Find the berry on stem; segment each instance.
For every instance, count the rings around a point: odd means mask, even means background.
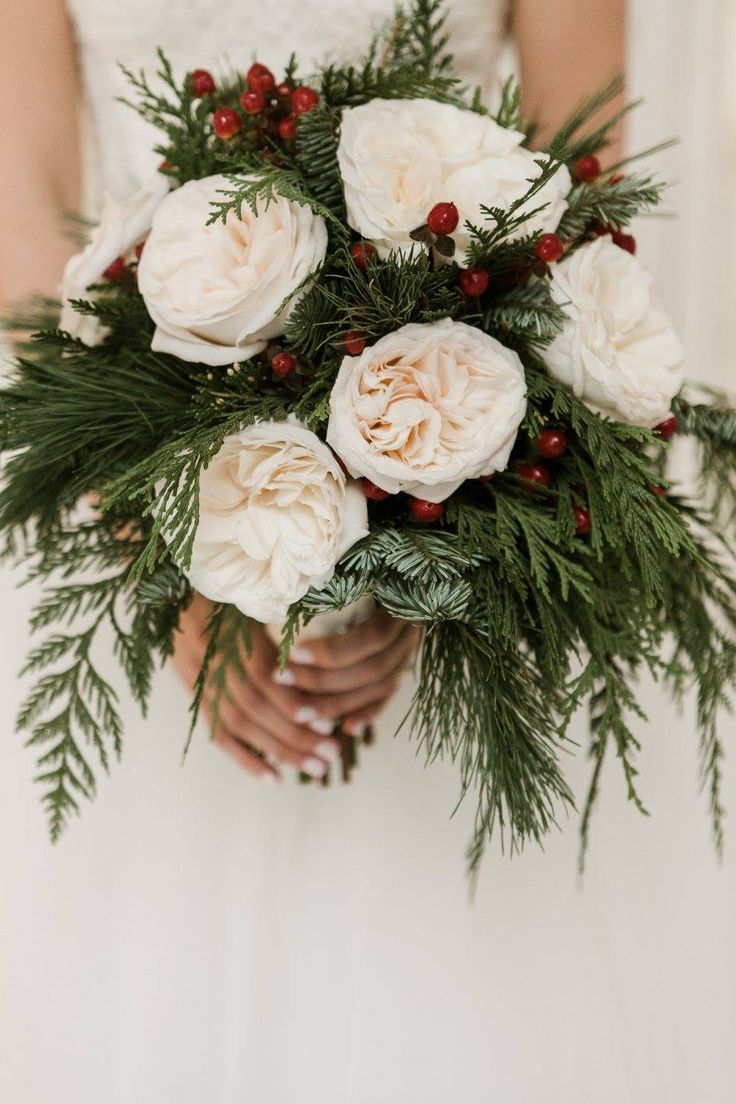
[[[388,492],[384,490],[366,477],[361,480],[361,489],[366,498],[373,501],[382,501],[391,496]]]
[[[546,459],[555,459],[561,457],[567,450],[569,446],[569,440],[567,434],[563,429],[549,427],[542,430],[534,442],[536,450],[540,455]]]
[[[222,107],[215,111],[213,115],[213,126],[216,134],[220,139],[227,140],[231,139],[241,129],[241,120],[235,110],[229,107]]]
[[[275,89],[276,84],[274,76],[270,69],[261,63],[256,62],[251,65],[246,75],[246,78],[249,89],[255,92],[267,93]]]
[[[601,173],[601,165],[599,159],[594,155],[590,155],[581,158],[574,164],[573,173],[577,180],[581,182],[590,182],[596,179]]]
[[[660,485],[652,483],[651,488],[652,492],[660,498],[662,499],[666,499],[667,495],[665,488]]]
[[[365,335],[360,331],[348,331],[343,338],[343,343],[347,353],[353,356],[358,356],[364,351],[366,344]]]
[[[286,351],[282,351],[274,355],[271,363],[271,367],[274,375],[281,379],[288,377],[293,373],[297,365],[297,360],[292,354]]]
[[[620,231],[612,231],[611,235],[613,243],[631,254],[636,254],[636,240],[633,235]]]
[[[294,114],[298,116],[308,112],[318,105],[319,101],[319,96],[315,89],[308,86],[300,86],[291,92],[291,103]]]
[[[206,95],[214,93],[216,88],[215,82],[210,72],[204,69],[195,69],[189,75],[190,82],[192,93],[195,97],[200,98]]]
[[[441,235],[447,235],[452,233],[457,228],[459,221],[459,211],[455,204],[451,202],[441,202],[434,205],[430,211],[427,218],[427,224],[429,228],[434,234]]]
[[[487,289],[489,284],[489,276],[486,270],[477,266],[472,266],[466,269],[461,269],[459,279],[460,288],[463,294],[469,297],[475,297],[483,295]]]
[[[564,244],[558,235],[554,233],[545,233],[538,240],[535,247],[535,254],[537,259],[547,264],[558,262],[564,253]]]
[[[367,267],[368,263],[374,259],[376,255],[376,248],[369,242],[358,242],[350,246],[350,254],[357,268],[363,270]]]
[[[412,518],[416,521],[427,524],[431,523],[440,519],[444,513],[444,502],[435,503],[412,497],[410,505],[410,511]]]
[[[591,531],[592,525],[591,516],[589,511],[579,506],[574,506],[573,511],[575,526],[575,533],[579,536],[588,535]]]
[[[279,135],[283,141],[293,141],[296,137],[297,130],[296,119],[295,115],[288,115],[279,120],[278,127]]]
[[[126,263],[122,257],[118,257],[107,266],[103,273],[104,277],[109,280],[119,280],[123,278],[127,271]]]
[[[258,90],[245,90],[240,97],[240,105],[245,112],[250,115],[256,115],[261,113],[265,110],[266,103],[265,92]]]
[[[671,415],[655,428],[655,434],[663,440],[670,440],[676,433],[678,429],[678,423],[677,418],[673,415]]]
[[[548,466],[542,463],[526,462],[518,462],[515,467],[516,473],[524,480],[538,486],[549,486],[552,481],[552,471]]]
[[[290,98],[294,86],[285,81],[277,85],[276,92],[281,98]]]

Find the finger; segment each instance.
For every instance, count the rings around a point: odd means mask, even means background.
[[[329,769],[328,761],[314,756],[306,756],[283,743],[258,725],[251,722],[243,722],[234,734],[241,742],[265,755],[273,763],[292,767],[316,779],[324,778]]]
[[[264,780],[269,779],[280,781],[280,776],[275,768],[254,752],[248,748],[231,733],[221,726],[213,736],[214,743],[224,751],[249,773]]]
[[[323,695],[314,695],[310,696],[311,708],[320,717],[339,719],[374,705],[382,705],[395,693],[399,683],[402,670],[401,666],[391,677],[347,693]]]
[[[318,639],[296,647],[291,651],[290,659],[292,663],[327,669],[338,669],[352,666],[374,654],[385,650],[403,631],[405,623],[390,616],[387,612],[379,608],[367,621],[344,633]]]
[[[251,690],[244,708],[240,702],[232,701],[225,704],[221,710],[222,721],[226,728],[237,736],[251,742],[247,734],[253,725],[282,746],[291,754],[287,760],[280,753],[276,756],[280,761],[288,761],[292,765],[297,765],[307,773],[313,773],[305,763],[310,759],[317,758],[327,763],[336,762],[340,755],[340,747],[337,741],[328,738],[281,715],[264,699]],[[268,747],[256,744],[261,750],[266,751],[272,747],[269,741]]]
[[[365,737],[378,716],[380,715],[387,703],[388,698],[344,717],[341,723],[342,729],[351,736],[359,739]]]
[[[407,626],[389,647],[362,661],[349,667],[330,669],[290,664],[282,672],[276,669],[273,674],[273,681],[282,686],[290,686],[313,693],[333,693],[346,692],[370,685],[387,677],[405,660],[413,653],[417,642],[417,634],[413,628]]]

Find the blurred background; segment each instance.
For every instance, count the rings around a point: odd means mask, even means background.
[[[189,795],[191,819],[175,828],[165,822],[166,792],[160,792],[162,832],[183,832],[194,855],[200,846],[196,822],[211,807],[194,782],[202,746],[196,747],[185,771],[177,773],[178,748],[162,748],[156,738],[173,724],[155,706],[147,726],[133,721],[124,766],[104,782],[96,804],[55,851],[49,846],[33,778],[33,762],[12,732],[12,719],[24,688],[19,682],[16,696],[2,703],[0,755],[0,1100],[21,1104],[47,1104],[48,1066],[53,1065],[61,1102],[90,1100],[75,1093],[80,1068],[122,1087],[110,1104],[186,1104],[237,1098],[237,1070],[220,1069],[231,1080],[232,1096],[208,1091],[206,1055],[226,1054],[244,1025],[226,1025],[224,1036],[215,1029],[227,1012],[209,1007],[208,979],[227,976],[226,937],[211,947],[199,945],[197,894],[209,889],[188,884],[185,871],[145,864],[150,841],[141,834],[119,839],[105,857],[93,849],[96,824],[109,836],[109,826],[158,769],[167,786]],[[720,867],[713,854],[705,797],[697,791],[698,758],[690,710],[680,717],[652,685],[643,691],[651,722],[645,733],[640,774],[653,818],[644,822],[626,805],[617,762],[610,762],[593,834],[589,871],[581,891],[576,874],[577,825],[571,821],[543,854],[493,866],[498,896],[528,897],[530,967],[536,986],[518,980],[518,1003],[507,1014],[545,1019],[556,1026],[560,1067],[575,1062],[586,1104],[729,1104],[736,1099],[736,981],[731,947],[736,909],[736,745],[726,765],[726,859]],[[631,118],[628,143],[632,152],[676,135],[681,143],[651,161],[658,173],[672,181],[662,215],[635,228],[641,258],[655,271],[686,348],[690,378],[736,389],[733,322],[736,308],[736,0],[630,0],[630,93],[646,102]],[[575,1017],[591,1015],[622,1039],[626,1060],[616,1086],[597,1083],[595,1054],[575,1051]],[[186,1052],[167,1028],[167,1008],[186,1005],[201,1019],[201,1054]],[[18,576],[5,567],[0,572],[0,609],[17,625],[34,598],[30,590],[17,590]],[[247,905],[242,884],[234,884],[221,909],[227,938],[254,938],[240,929]],[[637,983],[616,1007],[606,996],[618,966],[632,954],[642,957]],[[152,1046],[134,1072],[126,1064],[128,1039],[138,1036],[143,1016]],[[578,956],[576,934],[593,925],[600,932],[600,956],[594,962]],[[17,669],[29,642],[0,635],[1,663]],[[160,965],[176,953],[186,965],[173,992],[161,993],[158,978],[172,975]],[[113,915],[105,900],[117,874],[135,889]],[[497,1086],[513,1085],[515,1054],[495,1056]],[[97,1020],[111,1001],[121,1034],[114,1041]],[[627,1028],[628,1004],[645,1009],[646,1033]],[[531,927],[542,901],[555,948]],[[570,766],[576,790],[583,790],[588,767],[582,755]],[[458,881],[451,892],[463,892],[461,862],[465,825],[458,822]],[[221,785],[231,786],[233,768],[222,759]],[[268,847],[254,822],[250,848]],[[161,1071],[181,1070],[181,1083],[161,1081]],[[142,965],[133,978],[126,977],[125,963],[135,959]],[[605,858],[614,851],[625,858],[611,872]],[[734,720],[724,719],[724,735],[734,736]],[[542,1081],[530,1104],[546,1099]],[[586,746],[582,719],[574,734]],[[159,932],[158,942],[143,937],[143,930]]]

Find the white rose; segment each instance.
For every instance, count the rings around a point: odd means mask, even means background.
[[[669,416],[672,400],[683,385],[683,350],[657,294],[652,276],[633,255],[615,245],[607,236],[584,245],[552,268],[551,293],[568,317],[563,329],[544,353],[551,376],[570,387],[575,395],[593,410],[612,419],[652,428]]]
[[[375,342],[358,357],[344,357],[333,389],[327,440],[354,476],[365,476],[389,493],[405,492],[436,503],[449,497],[464,481],[505,469],[526,408],[524,368],[517,354],[477,328],[449,319],[430,324],[409,324]]]
[[[471,111],[425,99],[401,100],[376,99],[343,112],[337,158],[343,179],[349,224],[363,237],[372,241],[383,258],[393,249],[406,250],[414,245],[409,233],[424,223],[431,208],[438,202],[455,202],[461,216],[457,231],[452,235],[459,249],[465,250],[471,240],[463,225],[466,219],[477,225],[485,221],[480,205],[507,208],[529,190],[530,180],[539,176],[541,170],[534,160],[544,156],[522,148],[523,134],[500,126],[494,120]],[[527,206],[529,211],[547,205],[518,231],[516,236],[537,230],[554,231],[567,207],[566,198],[571,188],[570,174],[563,165]]]
[[[169,190],[169,180],[158,172],[127,200],[119,203],[106,193],[103,198],[100,221],[93,231],[88,245],[79,253],[70,258],[65,267],[61,285],[62,308],[59,325],[61,329],[90,346],[99,344],[107,332],[96,317],[84,315],[74,310],[70,303],[71,299],[91,299],[88,289],[102,280],[104,272],[113,261],[128,254],[146,235],[150,229],[154,212]]]
[[[323,219],[308,207],[277,198],[268,204],[259,203],[257,215],[245,204],[240,219],[232,212],[226,220],[207,225],[212,203],[230,186],[226,178],[219,175],[185,183],[158,208],[138,271],[139,288],[156,327],[152,348],[187,360],[217,366],[248,359],[264,349],[268,341],[284,332],[285,322],[295,298],[279,313],[280,304],[324,261],[327,245],[327,231]]]
[[[312,587],[320,587],[329,581],[341,556],[368,532],[367,503],[359,487],[346,478],[332,452],[311,432],[292,419],[285,423],[258,423],[226,438],[220,450],[200,477],[199,520],[188,577],[196,590],[214,601],[236,605],[244,614],[265,623],[283,621],[290,606]]]

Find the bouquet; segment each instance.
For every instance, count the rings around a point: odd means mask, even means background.
[[[281,662],[310,620],[370,600],[425,629],[407,728],[431,760],[446,755],[458,764],[459,796],[474,794],[478,811],[469,856],[474,871],[494,828],[512,849],[543,837],[572,797],[561,766],[570,716],[584,703],[590,710],[592,785],[581,817],[584,842],[605,756],[617,755],[636,806],[636,677],[647,667],[678,696],[695,683],[703,770],[718,844],[722,832],[717,717],[736,676],[736,588],[730,542],[736,507],[736,412],[723,396],[684,391],[682,348],[627,227],[659,203],[664,185],[625,162],[602,171],[599,156],[622,112],[591,128],[588,121],[621,91],[618,81],[584,103],[540,152],[521,115],[519,87],[507,82],[495,113],[453,75],[439,0],[415,0],[354,64],[331,64],[304,78],[293,58],[280,82],[263,63],[217,82],[205,69],[177,76],[162,53],[156,80],[130,72],[133,106],[161,131],[159,171],[127,203],[106,202],[88,245],[66,267],[60,323],[48,324],[22,349],[0,405],[5,464],[0,513],[8,554],[23,558],[46,587],[31,627],[48,633],[25,666],[37,678],[17,722],[35,749],[53,839],[95,786],[95,769],[120,753],[123,738],[112,684],[94,649],[102,625],[111,627],[117,657],[135,698],[145,707],[156,665],[171,654],[177,621],[197,592],[214,602],[192,709],[195,720],[204,690],[242,666],[250,619],[281,625]],[[675,434],[696,443],[697,475],[688,491],[669,485],[666,460]]]

